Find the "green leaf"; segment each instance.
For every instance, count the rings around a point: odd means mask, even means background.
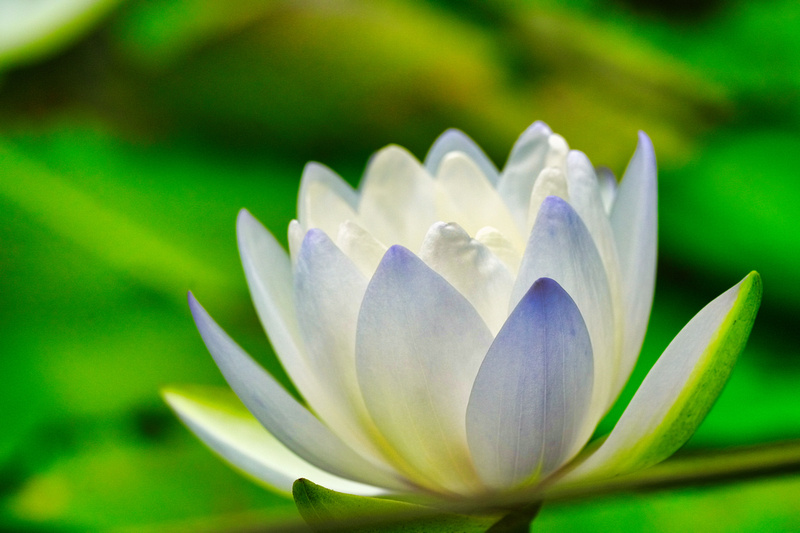
[[[498,516],[473,516],[445,513],[432,508],[410,503],[393,500],[357,496],[336,492],[301,478],[294,482],[293,495],[300,514],[315,531],[343,530],[364,533],[372,532],[395,533],[450,532],[454,533],[485,532],[498,520]]]

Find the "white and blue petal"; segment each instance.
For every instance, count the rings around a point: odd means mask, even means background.
[[[334,475],[362,483],[397,490],[407,490],[408,486],[397,473],[385,466],[369,460],[358,454],[298,402],[267,372],[248,355],[219,327],[190,293],[189,304],[197,327],[209,351],[227,382],[243,403],[261,424],[285,446],[307,462]]]
[[[447,491],[468,492],[476,489],[476,478],[466,441],[465,415],[471,387],[484,356],[492,340],[491,332],[468,300],[443,278],[407,249],[397,245],[389,248],[368,286],[359,316],[356,345],[356,360],[359,383],[368,409],[380,431],[411,467],[428,475],[429,479]]]
[[[492,344],[481,366],[471,393],[466,417],[468,442],[476,468],[483,481],[491,488],[508,489],[547,476],[575,454],[582,445],[581,441],[592,393],[593,369],[591,341],[584,321],[575,303],[559,284],[548,278],[539,278],[525,294]]]

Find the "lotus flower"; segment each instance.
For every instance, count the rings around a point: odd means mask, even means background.
[[[620,184],[607,172],[597,173],[583,153],[569,149],[564,139],[537,121],[518,138],[502,173],[465,134],[448,130],[434,144],[422,165],[405,149],[390,145],[373,156],[357,192],[324,165],[307,164],[300,188],[297,219],[289,225],[289,255],[250,213],[241,210],[237,225],[239,249],[255,307],[279,360],[305,402],[301,403],[229,338],[190,294],[190,306],[199,331],[226,380],[249,412],[205,389],[169,389],[165,398],[188,426],[214,450],[239,469],[270,486],[286,492],[300,476],[340,491],[361,495],[418,493],[438,498],[467,498],[613,477],[655,464],[672,454],[691,436],[720,392],[749,334],[761,296],[760,279],[755,272],[703,308],[672,342],[649,373],[609,436],[586,448],[594,432],[627,381],[641,349],[654,292],[657,229],[656,164],[652,144],[644,132]]]

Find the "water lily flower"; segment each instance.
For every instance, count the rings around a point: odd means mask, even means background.
[[[373,156],[357,191],[326,167],[312,162],[305,167],[300,188],[297,219],[288,226],[289,254],[248,211],[240,211],[237,224],[239,250],[255,307],[279,360],[305,403],[301,403],[230,338],[190,294],[189,303],[201,335],[227,382],[247,409],[205,389],[167,389],[164,396],[183,421],[215,451],[245,473],[285,493],[301,476],[338,491],[361,495],[417,493],[440,498],[467,498],[613,477],[653,465],[674,453],[694,432],[720,392],[749,334],[760,300],[761,282],[755,271],[703,308],[674,339],[649,373],[609,436],[587,447],[596,428],[628,380],[642,345],[654,293],[657,226],[656,163],[652,144],[644,132],[620,184],[606,172],[598,174],[586,156],[538,121],[519,137],[501,173],[473,141],[457,130],[446,131],[433,145],[422,164],[401,147],[389,146]]]

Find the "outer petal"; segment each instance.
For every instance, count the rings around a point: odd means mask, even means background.
[[[298,219],[305,230],[313,227],[322,229],[331,235],[335,235],[340,223],[345,220],[355,220],[358,207],[358,194],[334,172],[327,167],[315,162],[310,162],[305,167],[302,176],[298,198]]]
[[[369,496],[379,495],[387,491],[378,488],[350,481],[321,470],[301,459],[268,433],[264,428],[238,400],[234,394],[227,390],[208,387],[192,387],[188,388],[170,388],[163,391],[164,399],[188,427],[207,445],[235,467],[260,482],[283,493],[291,494],[293,481],[301,477],[313,479],[344,492]]]
[[[368,484],[398,490],[407,489],[397,475],[359,456],[290,395],[261,367],[246,354],[213,320],[190,293],[189,302],[198,330],[226,380],[243,403],[265,428],[294,453],[315,466],[338,476]]]
[[[397,146],[390,145],[375,154],[369,164],[362,185],[362,195],[359,212],[363,225],[380,241],[386,243],[398,243],[415,248],[420,245],[430,225],[436,221],[436,206],[435,189],[433,179],[414,157],[406,150]]]
[[[591,435],[595,425],[606,411],[616,364],[614,341],[615,327],[611,295],[604,267],[596,247],[585,225],[570,205],[560,197],[550,196],[543,202],[529,241],[512,294],[511,303],[513,309],[537,278],[550,277],[559,283],[575,301],[586,323],[592,343],[595,375],[593,390],[592,412],[583,435],[584,443]]]
[[[653,465],[669,457],[689,439],[708,412],[721,391],[739,354],[743,349],[753,324],[760,301],[762,289],[759,275],[753,272],[741,282],[721,295],[705,307],[681,330],[650,371],[613,430],[598,449],[564,478],[563,482],[603,476],[607,477],[630,472]]]
[[[477,478],[472,465],[466,441],[465,414],[471,387],[483,357],[492,340],[491,333],[469,302],[446,281],[405,248],[394,246],[389,249],[369,285],[359,316],[356,347],[358,377],[367,407],[378,427],[399,453],[416,469],[447,489],[460,492],[476,488]]]
[[[252,299],[262,324],[282,365],[303,396],[314,393],[316,386],[311,378],[297,322],[292,288],[293,284],[291,261],[284,250],[271,234],[247,210],[241,209],[237,221],[237,234],[240,254]]]
[[[627,381],[640,351],[646,330],[654,294],[657,247],[657,194],[656,161],[651,141],[644,132],[640,132],[638,146],[618,188],[610,218],[619,258],[625,308],[625,327],[623,345],[623,354],[617,384],[618,390]]]
[[[542,278],[536,281],[517,306],[491,346],[477,376],[470,398],[466,419],[469,444],[477,470],[486,484],[497,489],[510,488],[549,474],[574,455],[577,441],[581,438],[591,396],[593,373],[591,341],[581,314],[570,296],[554,280]]]
[[[485,178],[493,185],[497,183],[499,176],[498,169],[477,144],[467,135],[457,129],[449,129],[436,139],[426,156],[424,164],[429,173],[434,176],[438,175],[441,163],[447,155],[456,152],[460,152],[467,156],[480,170]]]
[[[500,330],[508,315],[507,309],[514,278],[500,260],[483,244],[472,238],[458,225],[438,222],[430,228],[420,252],[420,258],[458,290],[476,309],[493,334]]]

